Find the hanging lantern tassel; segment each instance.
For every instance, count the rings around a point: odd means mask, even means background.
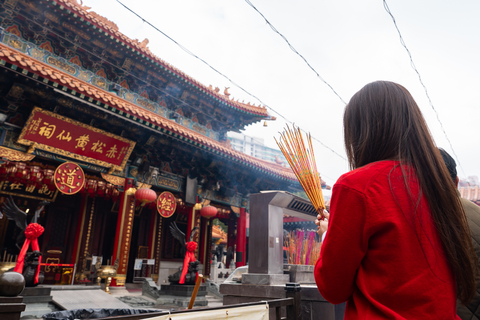
[[[157,196],[155,192],[151,189],[147,188],[140,188],[135,192],[135,196],[136,200],[140,201],[142,207],[146,205],[144,204],[150,203],[156,200]]]

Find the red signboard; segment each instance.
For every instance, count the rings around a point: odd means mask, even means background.
[[[36,107],[33,110],[17,142],[50,152],[87,162],[106,167],[112,167],[117,170],[123,169],[136,143],[126,139],[51,112]]]
[[[84,187],[85,181],[85,176],[83,171],[80,166],[74,163],[70,162],[66,162],[57,167],[54,176],[54,182],[56,186],[59,191],[65,194],[73,195],[80,191]]]
[[[173,194],[169,192],[162,192],[158,197],[156,202],[157,206],[157,209],[159,213],[162,217],[167,218],[171,217],[175,211],[176,207],[176,200]]]

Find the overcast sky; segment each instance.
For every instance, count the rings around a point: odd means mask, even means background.
[[[126,5],[175,40],[206,61],[263,102],[289,119],[344,157],[342,118],[345,105],[287,45],[244,0],[120,0]],[[411,67],[407,53],[401,45],[392,21],[380,0],[315,1],[311,0],[250,0],[289,41],[346,102],[364,85],[375,80],[389,80],[403,85],[411,92],[421,109],[437,144],[453,154],[416,74]],[[437,0],[396,0],[387,2],[430,95],[431,99],[463,169],[458,168],[459,176],[480,175],[480,129],[478,125],[480,113],[480,18],[480,2],[472,0],[443,1]],[[84,0],[84,4],[116,23],[124,34],[134,39],[149,39],[149,47],[154,54],[206,85],[218,86],[223,91],[227,86],[232,97],[259,105],[258,101],[230,83],[121,6],[116,0]],[[314,141],[317,164],[323,179],[332,185],[340,175],[348,170],[347,162]],[[264,138],[268,146],[276,147],[273,137],[284,127],[285,121],[271,110],[277,121],[269,122],[267,128],[260,123],[247,127],[245,134]]]

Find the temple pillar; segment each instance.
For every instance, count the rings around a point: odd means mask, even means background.
[[[80,252],[82,243],[82,239],[84,228],[87,210],[88,202],[88,193],[81,193],[81,201],[80,210],[75,237],[74,247],[72,252],[72,256],[71,263],[73,264],[77,264],[77,268],[79,268],[78,262],[79,264]]]
[[[207,235],[209,219],[201,218],[202,222],[201,224],[201,228],[199,232],[201,236],[198,245],[200,248],[200,255],[199,259],[200,263],[204,264],[204,269],[205,271],[206,251],[206,247]],[[203,275],[207,275],[204,272]]]
[[[149,259],[155,259],[154,269],[152,275],[151,274],[152,279],[156,282],[158,281],[159,274],[161,246],[162,230],[163,217],[159,215],[155,207],[151,212],[152,215],[151,220],[151,225],[149,241]]]
[[[201,263],[203,263],[203,275],[206,276],[210,275],[211,259],[212,234],[212,223],[211,219],[206,219],[202,218],[202,230],[201,235],[202,233],[201,256]]]
[[[117,269],[117,274],[112,281],[111,286],[123,286],[125,285],[131,239],[135,209],[135,199],[134,197],[136,190],[133,186],[133,179],[125,179],[124,191],[121,196],[120,201],[116,232],[114,247],[113,260],[110,264],[114,264],[117,258],[119,259],[119,265]]]
[[[186,237],[186,241],[188,241],[190,237],[191,231],[193,229],[194,225],[195,208],[193,206],[188,214],[187,228]]]
[[[235,219],[235,214],[232,213],[228,221],[227,240],[227,252],[229,252],[228,248],[231,248],[231,252],[234,252],[235,248],[235,238],[236,240],[235,231],[235,223],[236,223]],[[227,256],[226,261],[226,267],[229,268],[230,266],[231,259]]]
[[[90,275],[90,270],[87,266],[87,260],[91,258],[93,239],[93,235],[95,215],[95,198],[91,198],[86,194],[82,194],[81,204],[78,224],[75,237],[74,249],[72,253],[72,263],[77,263],[76,281],[81,282],[85,280]]]
[[[246,212],[244,207],[240,208],[240,215],[237,222],[237,238],[236,267],[245,266],[246,250]]]
[[[186,241],[188,242],[190,238],[191,232],[192,231],[194,227],[198,226],[199,228],[195,234],[193,240],[191,240],[198,243],[197,248],[195,252],[195,256],[198,261],[200,259],[199,255],[199,251],[201,244],[199,241],[201,232],[200,228],[201,224],[201,219],[200,210],[196,210],[195,207],[192,207],[190,213],[188,217],[187,228]]]
[[[197,260],[200,260],[200,246],[202,245],[200,242],[201,230],[201,219],[200,210],[194,210],[196,209],[192,210],[193,214],[193,216],[192,214],[194,220],[193,226],[191,230],[193,230],[193,228],[198,227],[198,229],[194,236],[192,241],[196,242],[197,244],[197,248],[195,252],[195,256]]]

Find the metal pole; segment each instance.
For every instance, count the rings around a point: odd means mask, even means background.
[[[199,274],[196,280],[196,281],[193,293],[192,294],[191,299],[189,303],[188,309],[192,309],[198,292],[203,276],[204,275]]]
[[[76,263],[74,263],[74,267],[72,276],[71,285],[75,284],[74,283],[76,272]]]

